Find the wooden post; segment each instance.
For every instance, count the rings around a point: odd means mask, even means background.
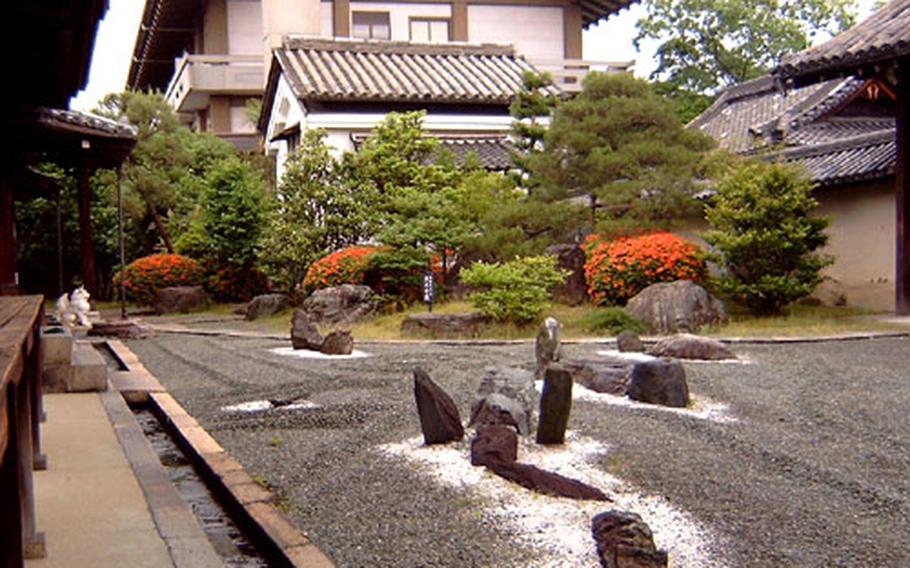
[[[89,185],[89,170],[83,159],[78,168],[78,208],[80,232],[80,252],[82,260],[82,276],[83,284],[92,297],[96,297],[98,292],[96,284],[96,267],[91,222],[91,189]]]
[[[910,153],[910,56],[898,60],[896,135],[897,152],[895,184],[896,218],[896,313],[903,315],[910,315],[910,225]]]
[[[15,221],[14,208],[14,195],[12,185],[5,168],[0,173],[0,295],[15,295],[18,290],[18,284],[16,254]]]

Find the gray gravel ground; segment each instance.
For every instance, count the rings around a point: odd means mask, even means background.
[[[910,565],[910,339],[882,339],[813,344],[735,346],[753,365],[686,364],[692,395],[727,403],[738,422],[718,423],[665,412],[576,401],[569,427],[611,445],[599,466],[690,513],[721,540],[715,556],[732,566],[858,566],[895,567]],[[289,506],[292,519],[341,566],[526,566],[531,552],[517,546],[506,531],[477,514],[478,504],[462,494],[434,484],[405,463],[383,456],[375,446],[419,435],[410,372],[416,364],[426,367],[466,415],[485,365],[528,365],[533,359],[533,345],[469,346],[359,344],[372,358],[331,362],[278,356],[266,350],[285,345],[281,341],[162,335],[128,344],[164,385],[250,472],[263,475]],[[257,399],[303,397],[320,405],[320,409],[239,415],[220,412],[220,406]],[[597,345],[566,345],[566,356],[596,356]]]

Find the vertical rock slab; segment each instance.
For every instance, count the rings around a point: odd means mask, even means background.
[[[294,311],[292,318],[291,340],[293,349],[305,349],[318,351],[321,349],[324,339],[316,326],[310,319],[306,312],[298,309]]]
[[[448,394],[432,380],[428,373],[422,369],[418,368],[414,370],[414,392],[422,431],[426,445],[446,443],[463,439],[464,431],[456,405]]]
[[[597,551],[603,568],[664,568],[668,566],[668,557],[665,551],[657,550],[650,527],[635,513],[612,510],[596,515],[592,521],[592,534],[597,546]]]
[[[573,378],[571,372],[560,366],[551,366],[546,369],[540,404],[539,418],[536,441],[540,444],[563,444],[565,440],[565,433],[571,411]]]
[[[679,361],[671,359],[658,359],[651,361],[638,363],[633,367],[631,380],[628,389],[628,395],[631,399],[642,402],[672,407],[683,408],[687,406],[689,401],[689,395],[685,370],[683,366]]]

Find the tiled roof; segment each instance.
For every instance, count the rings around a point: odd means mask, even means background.
[[[458,165],[463,165],[469,154],[473,154],[479,166],[489,171],[506,171],[512,167],[510,153],[514,148],[505,135],[465,134],[467,135],[441,135],[436,137],[440,142],[440,148],[450,151]],[[351,135],[356,149],[363,143],[368,138],[369,134],[358,134]]]
[[[853,73],[859,67],[896,58],[902,56],[910,55],[910,0],[893,0],[880,8],[865,20],[824,43],[783,58],[775,73],[784,78],[810,78]]]
[[[786,137],[786,142],[790,145],[801,146],[813,144],[824,144],[880,131],[889,130],[894,131],[895,125],[895,118],[867,117],[830,117],[823,121],[806,125],[789,132]]]
[[[361,102],[405,102],[507,104],[520,88],[523,73],[534,68],[510,48],[487,45],[478,46],[458,45],[422,45],[394,42],[339,41],[287,38],[283,48],[274,51],[276,58],[295,95],[302,100]]]
[[[578,3],[582,13],[583,26],[586,28],[602,19],[606,18],[638,1],[636,0],[580,0]]]
[[[38,121],[42,124],[58,130],[64,130],[94,136],[113,138],[119,138],[131,140],[136,138],[137,132],[134,126],[122,124],[116,121],[93,114],[79,111],[47,108],[41,108],[38,112]]]
[[[766,76],[726,89],[710,107],[688,125],[712,136],[722,148],[735,152],[744,152],[767,143],[763,136],[778,128],[792,128],[799,124],[809,122],[835,106],[854,90],[859,83],[855,79],[835,80],[783,92],[772,77]]]
[[[783,151],[782,156],[786,161],[802,164],[815,181],[822,185],[833,185],[882,178],[894,174],[896,161],[896,138],[894,129],[887,129],[822,144],[789,148]]]

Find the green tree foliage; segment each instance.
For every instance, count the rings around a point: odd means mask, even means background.
[[[267,226],[263,234],[259,256],[264,271],[281,288],[290,291],[302,282],[310,264],[328,253],[367,238],[372,221],[369,207],[375,201],[370,196],[362,197],[350,182],[341,164],[333,158],[325,142],[326,132],[318,130],[312,130],[305,133],[299,147],[289,158],[284,174],[267,216]]]
[[[557,108],[545,138],[545,150],[528,161],[533,174],[541,179],[552,197],[559,198],[587,196],[596,215],[595,220],[601,232],[631,226],[653,225],[664,226],[696,209],[697,204],[691,196],[694,189],[693,182],[704,154],[713,144],[710,138],[700,133],[685,129],[668,102],[654,93],[648,83],[626,74],[607,74],[594,72],[585,78],[582,92],[572,100],[563,103]]]
[[[652,83],[655,93],[664,97],[671,102],[677,115],[683,124],[687,124],[706,110],[715,100],[715,96],[695,92],[681,87],[669,81],[656,81]]]
[[[519,324],[527,324],[538,318],[547,306],[550,297],[549,289],[556,284],[563,282],[568,273],[557,268],[555,257],[545,255],[541,256],[517,258],[507,262],[489,264],[482,262],[477,262],[461,272],[462,281],[468,285],[479,289],[469,294],[469,301],[482,312],[497,321],[504,321]]]
[[[789,165],[761,162],[746,164],[736,169],[720,183],[717,196],[705,212],[712,228],[705,236],[706,240],[721,252],[728,274],[718,280],[719,288],[758,314],[774,314],[790,303],[811,293],[822,279],[820,271],[833,260],[815,252],[828,241],[824,231],[828,223],[827,219],[810,216],[817,203],[811,195],[812,183],[803,173]]]
[[[516,183],[531,192],[540,184],[531,176],[528,164],[531,157],[543,151],[547,125],[542,119],[550,117],[560,101],[550,74],[538,74],[527,71],[522,76],[522,86],[509,107],[510,113],[514,120],[511,127],[512,139],[515,149],[510,156],[517,171]]]
[[[773,66],[781,55],[805,49],[816,34],[825,32],[834,34],[849,27],[855,20],[855,0],[646,0],[647,13],[638,23],[637,47],[643,40],[655,40],[660,42],[657,52],[658,66],[652,77],[667,80],[680,89],[693,93],[712,93],[718,89],[760,76]]]
[[[143,207],[143,218],[134,220],[141,226],[153,226],[155,234],[149,236],[148,253],[159,243],[170,252],[174,250],[173,243],[180,234],[187,230],[205,184],[204,180],[208,171],[215,163],[234,154],[234,149],[230,144],[210,134],[196,134],[181,125],[176,115],[160,93],[147,93],[128,91],[118,94],[110,94],[103,99],[97,113],[115,120],[124,120],[138,128],[137,145],[123,167],[123,184],[125,192],[134,194]]]

